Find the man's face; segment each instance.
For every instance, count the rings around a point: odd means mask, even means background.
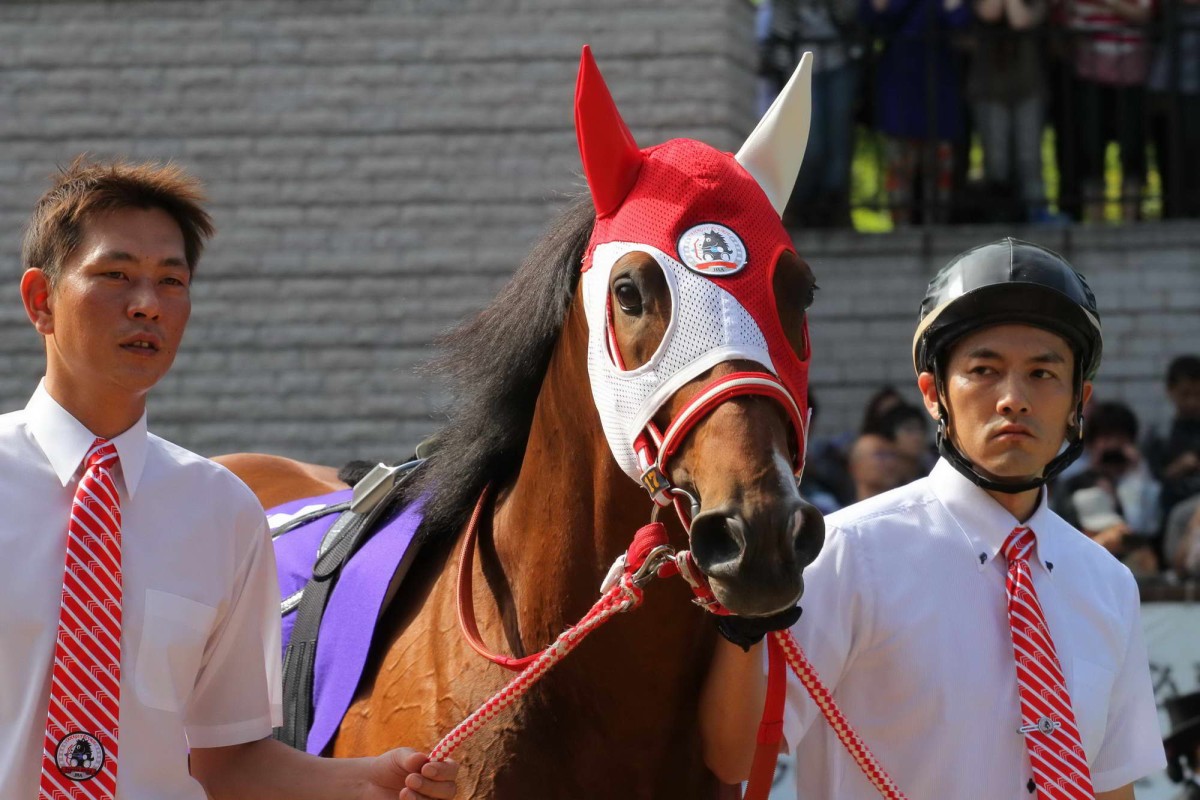
[[[994,479],[1022,479],[1039,475],[1063,445],[1069,419],[1074,413],[1073,379],[1074,359],[1070,347],[1060,336],[1029,325],[1008,324],[989,327],[963,337],[951,347],[945,370],[944,383],[951,436],[960,451],[984,474]],[[936,399],[932,377],[925,373],[920,381],[927,407]],[[1085,383],[1085,401],[1092,388]]]
[[[1093,436],[1087,445],[1088,459],[1092,468],[1103,475],[1113,480],[1117,480],[1131,469],[1135,464],[1136,449],[1133,440],[1124,433],[1111,432],[1097,436]]]
[[[127,401],[142,397],[167,373],[177,352],[190,312],[190,271],[185,260],[183,238],[177,223],[164,210],[127,208],[95,215],[85,221],[80,245],[64,264],[46,299],[47,312],[34,322],[47,341],[47,378],[56,397],[73,402],[116,400]]]
[[[903,470],[904,464],[903,456],[898,450],[896,444],[881,436],[870,434],[863,434],[853,445],[850,455],[850,470],[852,478],[856,484],[867,488],[872,492],[877,493],[892,489],[903,484],[904,480]]]
[[[1178,417],[1184,419],[1200,419],[1200,380],[1194,379],[1183,379],[1177,381],[1174,386],[1168,389],[1168,396],[1175,408]]]

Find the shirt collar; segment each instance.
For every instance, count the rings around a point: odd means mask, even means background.
[[[25,408],[29,429],[64,487],[68,485],[97,437],[50,396],[42,380]],[[120,462],[120,474],[130,499],[135,494],[144,466],[148,441],[147,418],[144,412],[134,425],[110,440],[116,448]]]
[[[1036,537],[1035,557],[1051,576],[1057,550],[1056,545],[1057,519],[1048,506],[1046,488],[1041,487],[1038,505],[1033,515],[1022,524],[991,496],[960,473],[946,459],[939,459],[929,477],[934,494],[956,522],[968,541],[975,564],[980,571],[998,554],[1007,538],[1014,528],[1021,526],[1032,529]]]

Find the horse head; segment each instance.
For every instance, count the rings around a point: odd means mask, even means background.
[[[577,84],[575,114],[578,143],[597,218],[582,260],[581,294],[589,331],[588,364],[592,393],[610,449],[622,471],[645,486],[658,506],[674,505],[690,535],[692,556],[721,604],[735,614],[766,616],[794,605],[803,591],[802,570],[816,555],[825,537],[822,518],[796,488],[804,460],[808,415],[807,391],[810,348],[805,314],[816,287],[812,271],[798,255],[780,219],[801,162],[809,124],[811,57],[806,55],[792,79],[736,156],[682,138],[640,150],[618,111],[589,50],[584,47]]]

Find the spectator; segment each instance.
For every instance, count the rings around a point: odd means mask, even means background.
[[[1200,492],[1200,358],[1186,354],[1173,360],[1167,369],[1166,386],[1168,397],[1175,410],[1175,416],[1165,436],[1152,435],[1146,446],[1147,459],[1153,472],[1162,483],[1162,513],[1166,518],[1177,503]]]
[[[1170,513],[1164,531],[1163,543],[1164,563],[1181,577],[1200,578],[1200,493],[1176,505]]]
[[[894,443],[881,435],[867,433],[859,436],[851,448],[849,456],[849,470],[855,489],[855,501],[858,502],[898,487],[903,484],[903,459]]]
[[[967,90],[983,150],[985,179],[992,190],[1016,184],[1028,221],[1042,223],[1060,222],[1061,218],[1050,213],[1046,205],[1041,154],[1044,113],[1046,73],[1041,57],[1042,41],[1036,32],[1046,16],[1048,0],[974,0],[974,9],[978,18],[976,46],[968,73]]]
[[[961,90],[960,57],[952,48],[948,35],[967,26],[971,15],[965,0],[863,0],[862,12],[869,29],[883,37],[883,47],[876,66],[876,120],[879,131],[888,137],[886,186],[894,224],[906,225],[916,221],[915,210],[920,209],[922,222],[945,222],[949,214],[954,170],[953,143],[963,137],[963,99]]]
[[[862,421],[859,428],[859,433],[878,430],[879,419],[892,409],[904,403],[903,398],[895,387],[889,384],[884,384],[867,400],[864,410]]]
[[[1159,523],[1159,496],[1161,488],[1137,450],[1138,423],[1132,409],[1120,402],[1099,402],[1084,425],[1084,446],[1088,469],[1058,486],[1053,504],[1061,516],[1125,562],[1135,574],[1149,574],[1157,571],[1157,560],[1154,549]]]
[[[936,461],[929,434],[929,416],[924,410],[908,403],[901,403],[888,411],[877,420],[875,427],[864,432],[875,433],[893,442],[900,462],[900,486],[927,475]]]
[[[1141,195],[1146,176],[1146,144],[1144,131],[1145,87],[1149,66],[1149,52],[1144,27],[1153,14],[1155,0],[1066,0],[1068,27],[1074,38],[1075,103],[1086,221],[1096,222],[1104,220],[1105,150],[1110,139],[1118,141],[1122,176],[1121,191],[1121,213],[1124,220],[1131,221],[1139,218]]]
[[[849,181],[854,142],[853,121],[860,47],[856,25],[858,0],[762,0],[757,13],[757,28],[760,68],[760,113],[764,113],[797,66],[800,54],[810,50],[813,54],[811,124],[805,157],[784,217],[786,223],[820,227],[849,227]]]
[[[1048,118],[1054,130],[1054,155],[1057,174],[1057,205],[1060,213],[1073,220],[1082,219],[1081,167],[1077,144],[1079,137],[1079,121],[1075,116],[1075,85],[1078,80],[1075,75],[1072,37],[1067,33],[1068,15],[1067,0],[1049,0],[1048,38],[1045,50],[1049,63],[1049,77]]]
[[[1200,140],[1200,0],[1168,0],[1163,9],[1162,25],[1163,39],[1159,42],[1151,68],[1148,84],[1154,109],[1152,116],[1153,133],[1158,171],[1163,185],[1164,217],[1200,217],[1200,150],[1195,146]]]
[[[813,435],[818,415],[818,405],[815,395],[810,391],[807,398],[810,415],[808,431],[809,447],[800,489],[802,496],[824,514],[832,513],[853,501],[853,488],[847,471],[845,453],[831,440],[817,441]]]

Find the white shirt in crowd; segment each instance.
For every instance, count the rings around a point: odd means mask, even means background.
[[[188,773],[188,748],[230,745],[264,738],[281,720],[279,601],[273,554],[263,512],[248,488],[222,467],[147,432],[144,414],[135,426],[113,439],[121,461],[115,478],[122,508],[123,609],[118,788],[118,800],[205,800],[205,791]],[[0,583],[0,799],[37,797],[64,566],[67,522],[83,459],[96,437],[39,387],[24,410],[0,416]]]
[[[1001,800],[1032,796],[1028,789],[1032,774],[1023,739],[1005,588],[1007,564],[999,549],[1019,521],[942,459],[928,477],[828,516],[827,540],[817,560],[805,572],[804,615],[792,630],[852,725],[907,797]],[[1096,792],[1111,791],[1166,766],[1139,616],[1139,591],[1129,571],[1106,551],[1048,509],[1044,491],[1038,509],[1026,523],[1038,537],[1030,572],[1063,668]],[[784,731],[795,758],[797,796],[806,800],[864,800],[878,796],[830,729],[802,686],[793,678],[789,685]]]

